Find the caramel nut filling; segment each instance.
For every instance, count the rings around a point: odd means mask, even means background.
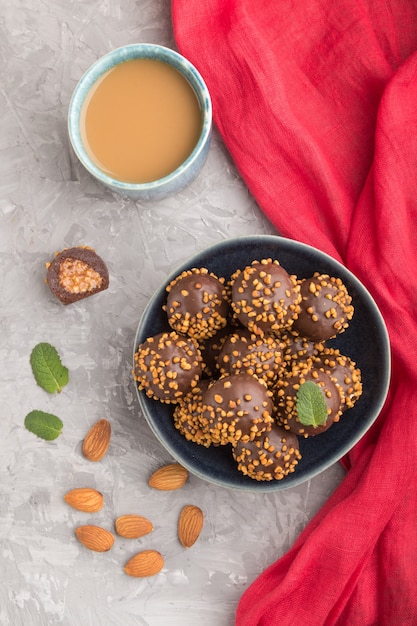
[[[63,289],[71,293],[77,294],[99,289],[102,283],[102,276],[88,265],[88,264],[80,260],[72,258],[66,258],[61,261],[59,271],[59,282]]]

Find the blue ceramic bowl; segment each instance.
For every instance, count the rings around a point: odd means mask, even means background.
[[[82,164],[91,175],[111,190],[136,200],[158,200],[172,194],[176,193],[188,185],[199,173],[207,157],[210,144],[212,128],[212,108],[210,95],[203,79],[195,67],[186,59],[178,53],[168,48],[158,45],[141,43],[129,45],[115,49],[98,60],[87,70],[78,83],[74,91],[70,102],[68,116],[68,129],[70,141],[75,153]],[[91,88],[104,73],[120,63],[137,58],[143,58],[156,60],[164,62],[172,66],[186,78],[195,92],[201,109],[202,123],[202,130],[198,141],[193,151],[181,166],[165,177],[151,182],[143,183],[131,183],[120,181],[108,175],[99,168],[95,164],[90,158],[82,142],[80,130],[80,115],[84,101]]]
[[[298,242],[277,236],[260,235],[226,240],[200,252],[172,272],[153,296],[143,314],[137,330],[134,349],[148,337],[169,329],[162,307],[166,299],[165,286],[183,270],[202,267],[228,279],[237,268],[242,268],[256,259],[269,258],[277,259],[287,271],[301,278],[310,276],[316,271],[341,278],[352,297],[355,312],[348,329],[326,345],[339,348],[342,353],[352,358],[361,370],[363,386],[363,393],[353,408],[345,412],[338,423],[334,423],[329,430],[317,436],[299,440],[302,458],[292,474],[279,481],[259,482],[245,476],[237,468],[228,446],[211,447],[207,448],[186,440],[173,425],[173,407],[151,399],[138,390],[139,404],[143,415],[157,438],[176,460],[197,476],[210,482],[226,487],[261,492],[280,490],[298,485],[314,477],[343,457],[364,435],[377,417],[386,399],[390,376],[390,348],[386,326],[375,302],[367,290],[353,274],[331,257],[316,249]]]

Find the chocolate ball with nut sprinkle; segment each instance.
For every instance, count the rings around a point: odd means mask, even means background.
[[[296,434],[305,438],[317,435],[325,431],[335,422],[339,421],[342,410],[341,410],[343,399],[339,389],[328,373],[313,367],[304,367],[299,369],[295,368],[285,376],[279,379],[277,383],[275,397],[275,417],[278,424]],[[321,424],[316,426],[303,424],[299,418],[297,410],[297,393],[301,385],[307,381],[313,381],[321,390],[325,400],[327,415],[326,420]]]
[[[201,353],[203,361],[203,374],[209,378],[219,378],[218,357],[230,333],[234,332],[237,329],[228,325],[221,329],[213,336],[205,340],[199,340],[198,343]]]
[[[233,447],[232,453],[239,470],[244,474],[257,481],[281,480],[294,471],[301,457],[297,435],[274,423],[270,430],[260,433],[251,441],[245,442],[241,440]]]
[[[139,345],[134,356],[134,366],[133,375],[138,384],[139,389],[144,391],[148,396],[165,403],[176,403],[198,383],[202,370],[202,359],[196,341],[191,338],[183,337],[173,332],[164,332],[148,338]]]
[[[254,262],[241,270],[237,270],[231,277],[232,308],[239,321],[251,331],[256,334],[279,334],[283,329],[291,327],[300,310],[299,304],[301,299],[300,293],[300,287],[295,276],[290,275],[277,261],[269,258]]]
[[[174,420],[174,424],[178,431],[188,440],[209,448],[213,443],[212,437],[207,425],[201,419],[203,407],[203,394],[211,382],[207,379],[203,379],[175,405],[173,416]]]
[[[345,331],[353,316],[354,310],[351,297],[346,287],[340,278],[334,277],[316,272],[312,277],[300,281],[301,295],[301,311],[294,323],[294,329],[301,335],[315,342],[330,339]]]
[[[362,394],[362,389],[361,370],[357,367],[355,362],[349,357],[340,353],[339,349],[331,348],[325,348],[320,354],[313,359],[314,366],[323,369],[328,373],[336,384],[342,391],[344,399],[344,403],[342,407],[342,412],[353,407],[358,399]]]
[[[279,335],[279,340],[282,347],[282,363],[287,369],[291,370],[294,364],[296,364],[301,361],[305,361],[311,357],[317,356],[324,350],[325,346],[324,342],[314,342],[290,330]]]
[[[199,340],[208,338],[214,335],[227,324],[230,307],[223,278],[218,277],[204,268],[194,269],[184,271],[169,284],[166,289],[168,293],[165,309],[168,317],[168,324],[178,333],[192,337]]]
[[[217,360],[219,369],[221,374],[228,374],[244,372],[262,379],[269,385],[272,385],[276,380],[281,370],[282,356],[282,351],[280,343],[277,338],[271,335],[260,336],[250,332],[248,329],[242,329],[229,335],[224,344],[220,352]]]
[[[256,378],[245,373],[241,373],[222,377],[212,383],[203,395],[203,410],[201,420],[208,428],[212,436],[213,442],[223,445],[229,443],[235,443],[240,440],[248,441],[254,438],[256,434],[269,428],[273,421],[272,412],[271,392],[267,389],[266,385]]]

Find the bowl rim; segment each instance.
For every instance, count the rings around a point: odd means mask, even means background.
[[[386,401],[389,389],[391,377],[391,352],[389,336],[385,321],[375,300],[363,283],[344,265],[333,257],[319,249],[311,245],[279,235],[245,235],[222,240],[200,250],[176,265],[172,271],[166,276],[163,283],[155,290],[141,314],[135,335],[132,359],[134,365],[134,357],[139,341],[141,327],[155,303],[160,297],[163,288],[183,270],[193,266],[192,260],[204,254],[215,254],[231,244],[235,245],[260,241],[289,244],[297,250],[309,251],[322,257],[323,261],[331,263],[338,270],[347,277],[354,286],[361,298],[365,297],[375,316],[381,336],[382,351],[384,358],[384,373],[379,394],[378,401],[374,403],[372,413],[363,426],[356,431],[354,436],[349,438],[349,442],[340,448],[337,455],[323,462],[317,467],[305,471],[297,477],[295,472],[291,476],[291,481],[287,482],[285,478],[279,481],[258,481],[254,480],[250,483],[242,485],[235,484],[228,480],[210,477],[188,462],[181,452],[172,449],[169,438],[159,431],[154,424],[148,417],[148,409],[146,405],[145,394],[139,390],[135,380],[134,383],[141,411],[149,427],[157,439],[176,461],[182,464],[190,473],[207,482],[219,486],[245,492],[274,492],[295,487],[308,481],[317,476],[342,459],[360,440],[369,430],[379,415]],[[158,401],[154,400],[156,407]]]
[[[210,138],[212,127],[212,101],[207,85],[197,68],[185,57],[178,52],[166,46],[149,43],[133,43],[113,49],[99,58],[88,67],[75,86],[69,103],[67,119],[67,128],[70,142],[73,149],[78,158],[87,171],[104,184],[121,191],[134,192],[147,192],[160,189],[171,184],[193,165],[199,158]],[[167,63],[179,71],[189,83],[195,93],[200,105],[202,114],[202,126],[199,138],[193,150],[183,163],[169,174],[156,180],[143,183],[136,183],[118,180],[107,174],[92,161],[84,147],[81,137],[79,122],[82,106],[85,99],[90,90],[99,78],[107,71],[123,62],[137,58],[155,58],[155,54],[157,60]]]

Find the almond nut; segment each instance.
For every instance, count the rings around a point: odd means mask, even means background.
[[[199,536],[203,527],[204,521],[203,513],[199,507],[192,505],[185,505],[182,510],[178,522],[178,537],[180,542],[184,547],[189,548],[195,543]]]
[[[144,550],[131,558],[126,564],[124,568],[125,573],[131,576],[138,577],[146,577],[155,575],[161,571],[164,565],[164,560],[162,556],[158,551],[152,550]]]
[[[138,538],[150,533],[153,529],[153,525],[151,521],[144,517],[134,514],[130,515],[119,516],[115,522],[115,527],[117,534],[125,538]]]
[[[173,463],[163,466],[154,472],[149,479],[148,483],[150,487],[160,490],[175,490],[180,488],[184,485],[188,478],[188,470],[178,463]]]
[[[98,552],[104,552],[110,550],[114,542],[114,537],[111,532],[101,527],[93,525],[84,525],[76,528],[75,533],[78,539],[85,547]]]
[[[108,420],[104,419],[101,419],[94,424],[89,431],[86,436],[83,443],[82,450],[84,455],[88,460],[96,462],[101,460],[107,452],[109,446],[111,435],[111,426]]]
[[[70,506],[81,511],[88,512],[96,512],[102,509],[104,501],[103,495],[95,489],[91,488],[75,488],[65,494],[64,499]]]

